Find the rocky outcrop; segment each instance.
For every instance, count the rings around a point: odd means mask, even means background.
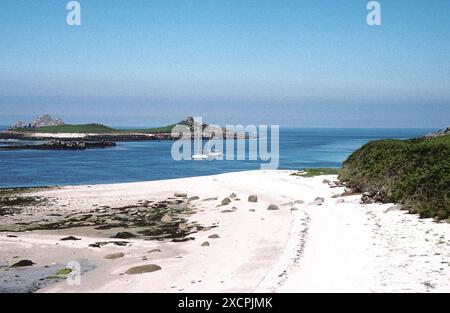
[[[361,203],[365,204],[382,203],[386,201],[385,197],[379,192],[364,192],[361,198]]]
[[[27,126],[26,122],[22,121],[18,121],[18,122],[12,125],[11,128],[12,129],[19,129],[26,128]]]
[[[115,142],[107,141],[99,141],[91,142],[79,140],[73,140],[69,141],[65,140],[53,140],[48,143],[36,145],[14,145],[4,146],[0,147],[0,150],[83,150],[91,148],[104,148],[117,146]]]
[[[426,138],[430,138],[446,135],[450,135],[450,127],[445,128],[447,129],[443,129],[438,131],[434,133],[432,133],[425,135]]]
[[[51,126],[57,126],[64,125],[64,121],[60,119],[54,119],[49,115],[48,114],[40,116],[30,123],[31,128],[35,128]]]
[[[57,140],[53,140],[47,145],[51,148],[60,149],[58,148],[63,149],[82,150],[90,148],[99,148],[112,147],[116,146],[116,142],[106,141],[98,141],[92,142],[80,140],[73,141]]]
[[[11,130],[17,129],[30,128],[37,128],[51,126],[58,126],[63,125],[65,124],[63,120],[59,119],[53,119],[50,115],[46,114],[46,115],[39,116],[39,117],[27,124],[26,122],[22,121],[20,121],[11,126]]]

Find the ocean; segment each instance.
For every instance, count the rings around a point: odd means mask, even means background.
[[[134,182],[208,175],[237,171],[260,169],[260,161],[228,161],[224,160],[204,161],[174,161],[171,156],[172,141],[149,141],[147,142],[120,142],[113,148],[78,151],[0,151],[0,187],[53,186]],[[316,167],[340,167],[345,159],[354,151],[371,140],[391,138],[403,139],[421,136],[435,129],[323,129],[280,128],[279,169],[296,169]]]

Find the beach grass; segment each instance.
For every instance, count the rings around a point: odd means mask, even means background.
[[[290,175],[294,176],[307,177],[312,177],[326,175],[338,175],[340,170],[339,168],[306,168]]]

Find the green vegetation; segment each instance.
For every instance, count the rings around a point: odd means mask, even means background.
[[[126,131],[129,132],[144,133],[148,134],[167,133],[171,133],[172,129],[178,124],[176,124],[167,125],[167,126],[152,128],[140,129],[130,130]]]
[[[14,131],[21,132],[48,133],[52,134],[59,133],[81,133],[104,134],[121,134],[140,133],[151,134],[166,133],[170,133],[172,129],[177,124],[173,124],[161,127],[140,129],[123,130],[119,130],[100,124],[85,124],[75,125],[65,124],[67,125],[54,126],[50,126],[35,128],[28,128],[14,129]]]
[[[67,277],[72,271],[72,269],[68,268],[63,268],[59,270],[54,274],[56,275],[49,276],[45,279],[54,279],[58,280],[59,279],[63,279],[67,278]]]
[[[71,125],[67,124],[67,125],[54,126],[50,126],[35,128],[29,128],[15,129],[15,131],[24,132],[50,133],[108,133],[117,132],[114,129],[101,124],[91,124]]]
[[[432,217],[442,220],[450,217],[450,134],[432,138],[420,138],[408,140],[383,140],[370,142],[355,152],[345,161],[339,177],[341,181],[346,182],[349,187],[361,192],[378,193],[385,202],[396,202],[401,203],[412,213],[419,213],[421,217]]]
[[[338,175],[340,170],[341,169],[333,168],[308,168],[310,169],[305,169],[292,174],[290,175],[294,176],[307,177],[311,177],[325,175]]]
[[[56,273],[57,276],[65,276],[71,273],[72,271],[72,269],[68,268],[63,268],[59,270]]]
[[[130,130],[130,132],[147,133],[153,134],[162,133],[171,133],[172,129],[177,125],[185,125],[189,127],[192,131],[194,128],[194,119],[191,117],[187,117],[186,119],[179,122],[178,123],[165,126],[161,127],[151,128],[142,129]],[[207,125],[203,125],[204,127]]]

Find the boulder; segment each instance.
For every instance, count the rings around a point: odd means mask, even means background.
[[[221,203],[222,207],[223,206],[230,204],[231,202],[230,198],[226,197],[228,198],[224,198]]]
[[[115,253],[106,255],[106,256],[103,258],[112,260],[116,259],[121,258],[125,256],[125,254],[121,252],[117,253]]]
[[[174,193],[174,196],[178,198],[187,198],[187,194],[185,193]]]
[[[35,265],[35,263],[30,260],[22,260],[12,265],[11,267],[26,267]]]
[[[125,214],[117,214],[115,217],[115,219],[123,221],[127,221],[129,219],[129,215]]]
[[[275,210],[279,210],[279,207],[273,204],[272,204],[268,206],[267,210],[273,210],[271,211]]]
[[[59,240],[61,241],[78,241],[82,239],[78,238],[77,238],[73,236],[67,236],[69,237],[65,237],[61,239]]]
[[[248,202],[256,203],[258,200],[258,199],[257,195],[250,195],[248,198]]]
[[[203,247],[209,247],[210,245],[211,244],[207,241],[204,242],[200,245]]]
[[[361,198],[361,202],[364,204],[370,204],[378,202],[383,202],[384,199],[380,192],[364,192]]]
[[[208,201],[214,201],[219,199],[216,197],[212,197],[210,198],[206,198],[201,201],[207,202]]]
[[[395,204],[397,205],[391,206],[383,211],[385,212],[383,213],[387,213],[393,211],[401,211],[403,208],[403,206],[399,204]]]
[[[162,269],[160,266],[153,264],[147,264],[149,265],[145,265],[133,267],[128,269],[125,273],[125,274],[132,275],[138,274],[149,273],[161,270]]]
[[[172,239],[172,242],[179,243],[185,242],[193,240],[195,240],[195,238],[193,237],[186,237],[182,238],[176,238]]]
[[[222,210],[221,213],[232,213],[236,211],[237,209],[236,207],[232,207],[231,209]]]
[[[137,236],[136,234],[129,232],[120,232],[118,233],[114,236],[111,238],[125,239],[136,238]]]
[[[309,204],[312,205],[319,206],[323,205],[323,204],[325,201],[325,199],[321,197],[317,197],[314,201]]]
[[[234,199],[238,196],[234,193],[233,193],[227,198]]]
[[[161,222],[166,223],[168,223],[172,221],[172,217],[168,214],[166,214],[161,218]]]

